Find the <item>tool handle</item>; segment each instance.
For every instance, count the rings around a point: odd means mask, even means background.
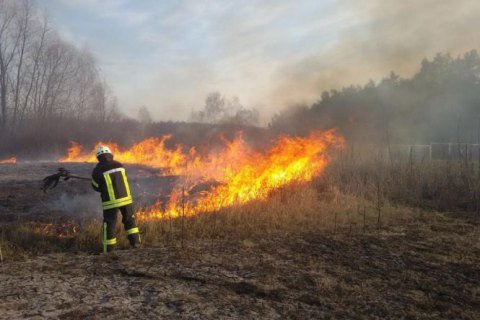
[[[72,178],[83,180],[86,180],[91,181],[91,178],[83,177],[74,175],[70,175],[67,177]]]

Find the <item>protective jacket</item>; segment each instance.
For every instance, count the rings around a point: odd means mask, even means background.
[[[104,210],[122,207],[132,203],[132,198],[129,185],[124,167],[120,162],[113,160],[113,156],[110,154],[104,154],[99,157],[99,162],[92,172],[92,186],[96,191],[101,193],[102,204]]]

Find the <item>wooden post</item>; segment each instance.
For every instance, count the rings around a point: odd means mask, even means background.
[[[169,213],[169,219],[168,217],[169,225],[169,235],[170,241],[173,246],[174,243],[173,230],[173,226],[172,215],[173,214]]]
[[[410,152],[409,157],[410,162],[409,160],[410,167],[410,173],[412,173],[413,169],[414,153],[413,145],[410,145]]]
[[[183,185],[182,188],[182,216],[181,235],[181,247],[183,250],[184,246],[184,238],[185,220],[185,185]]]
[[[349,231],[348,233],[350,236],[352,228],[351,221],[351,214],[349,210],[347,212],[347,217],[349,225]]]
[[[477,136],[477,147],[478,165],[478,177],[480,180],[480,116],[478,119]]]
[[[334,220],[334,233],[336,233],[337,223],[337,211],[335,211]]]
[[[0,241],[1,239],[0,246],[0,260],[2,267],[2,272],[5,273],[3,259],[3,255],[1,246],[4,242],[5,236],[5,231],[3,227],[2,228],[0,236]]]
[[[477,193],[476,198],[477,198],[477,202],[476,207],[477,215],[480,215],[480,181],[480,132],[480,117],[478,118],[477,133],[477,167],[477,187],[475,191]]]
[[[0,262],[2,266],[2,272],[5,273],[4,269],[3,258],[2,249],[0,244]]]
[[[182,188],[182,210],[181,239],[181,248],[184,249],[185,228],[186,212],[186,200],[185,189],[185,185],[189,183],[189,180],[188,161],[186,161],[185,166],[185,170],[183,183]]]
[[[469,156],[468,149],[469,151],[468,147],[468,143],[465,143],[465,162],[466,166],[468,166]]]
[[[365,233],[366,229],[366,207],[364,204],[363,209],[363,233]]]
[[[378,209],[377,225],[377,229],[380,229],[381,223],[381,206],[379,205],[377,209]]]
[[[381,221],[381,211],[382,207],[381,198],[381,192],[380,177],[378,177],[377,186],[377,208],[378,212],[377,223],[377,229],[380,229]]]

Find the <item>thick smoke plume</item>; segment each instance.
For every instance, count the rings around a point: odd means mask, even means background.
[[[334,20],[339,21],[345,26],[323,53],[296,57],[286,62],[279,71],[279,77],[272,94],[272,104],[276,106],[288,104],[311,103],[319,99],[319,92],[323,90],[338,89],[351,84],[364,84],[370,79],[379,80],[393,70],[402,76],[408,77],[417,71],[419,62],[425,58],[433,58],[437,52],[449,53],[454,56],[480,47],[480,39],[477,34],[480,29],[480,2],[475,0],[462,0],[458,1],[440,0],[415,1],[373,0],[364,1],[344,0],[341,5],[342,14]]]

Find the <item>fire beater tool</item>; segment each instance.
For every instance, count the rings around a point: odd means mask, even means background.
[[[91,179],[89,178],[73,175],[66,169],[64,168],[59,168],[57,172],[54,174],[48,176],[43,179],[43,184],[41,189],[46,193],[48,189],[52,189],[56,187],[61,179],[62,177],[64,181],[68,180],[72,178],[74,179],[85,180],[91,181]]]

